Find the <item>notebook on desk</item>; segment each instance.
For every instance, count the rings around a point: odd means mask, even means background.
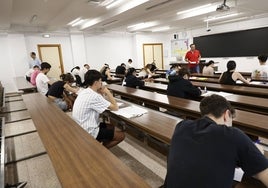
[[[114,113],[118,115],[122,116],[126,118],[129,118],[138,117],[148,112],[147,110],[134,105],[130,105],[132,106],[129,106],[121,108],[117,111],[111,111]]]

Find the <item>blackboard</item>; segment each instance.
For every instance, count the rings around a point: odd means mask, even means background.
[[[217,34],[197,37],[193,37],[193,42],[196,46],[196,47],[201,53],[201,57],[238,57],[257,56],[260,54],[268,54],[268,27],[264,27],[266,28],[262,28],[247,30],[233,32]]]

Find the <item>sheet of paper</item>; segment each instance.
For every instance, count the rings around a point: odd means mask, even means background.
[[[244,172],[241,168],[237,168],[235,169],[234,178],[232,178],[236,181],[241,182]]]
[[[117,111],[111,111],[114,113],[118,115],[120,115],[127,118],[137,117],[142,115],[148,112],[148,111],[144,109],[137,106],[131,105],[133,106],[129,106],[127,107],[121,108]]]
[[[226,97],[234,94],[230,93],[224,92],[208,91],[206,91],[208,92],[202,94],[203,97],[209,96],[213,94],[215,94],[219,95],[223,97]]]

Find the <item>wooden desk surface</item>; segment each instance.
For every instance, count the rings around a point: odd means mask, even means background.
[[[164,108],[180,112],[184,115],[191,117],[196,118],[200,117],[199,102],[165,95],[164,94],[154,93],[146,91],[139,89],[130,88],[112,84],[107,87],[115,93],[126,97],[138,99],[139,100],[155,106]],[[245,132],[253,134],[258,136],[262,136],[268,139],[268,128],[266,125],[268,121],[268,116],[239,110],[236,110],[237,116],[233,121],[233,125],[238,127]]]
[[[268,114],[268,100],[265,98],[255,97],[243,95],[233,94],[232,94],[225,97],[229,102],[237,108],[248,111],[257,112],[263,114]],[[166,94],[167,86],[168,85],[157,83],[146,82],[144,89],[151,91],[154,91]]]
[[[57,107],[40,94],[38,93],[32,94],[24,95],[23,98],[42,141],[48,153],[54,167],[57,175],[61,183],[63,188],[71,188],[76,187],[78,188],[93,187],[150,187],[146,182],[127,167],[114,155],[91,136],[69,117]]]
[[[36,90],[36,86],[33,85],[24,78],[26,77],[15,77],[15,82],[18,89],[19,90],[26,91],[24,90],[29,90],[33,89],[31,90]]]
[[[261,97],[268,98],[268,92],[267,88],[261,88],[251,87],[236,85],[226,85],[215,83],[209,83],[192,81],[192,84],[195,86],[200,87],[202,88],[207,87],[208,90],[221,91],[238,94],[244,95],[251,96]]]
[[[118,120],[126,122],[131,125],[154,137],[159,140],[167,144],[170,144],[171,139],[176,126],[182,119],[156,111],[151,109],[145,108],[148,111],[148,112],[142,115],[142,116],[130,118],[126,118],[122,116],[117,115],[110,111],[106,111],[108,112],[110,117],[114,117]],[[131,103],[124,101],[121,100],[120,102],[131,104]],[[141,107],[139,108],[144,108],[144,107],[139,106]],[[137,104],[134,105],[138,106]]]

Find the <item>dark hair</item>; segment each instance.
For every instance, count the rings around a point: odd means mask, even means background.
[[[101,73],[99,71],[92,69],[93,70],[88,70],[85,75],[85,77],[84,75],[85,80],[84,84],[87,86],[91,86],[93,85],[95,81],[99,81],[102,77]]]
[[[121,66],[126,66],[125,63],[121,63]]]
[[[211,60],[204,66],[211,66],[209,65],[216,63],[212,60]]]
[[[236,67],[236,62],[232,60],[230,60],[229,62],[228,60],[227,67],[227,71],[230,71],[235,69]]]
[[[196,44],[190,44],[190,48],[191,47]]]
[[[188,69],[184,68],[181,68],[178,73],[179,75],[179,76],[183,77],[185,75],[190,76],[190,71],[189,73]]]
[[[84,64],[84,68],[86,66],[89,66],[89,64]]]
[[[73,83],[74,82],[74,78],[71,73],[65,73],[67,74],[62,74],[61,73],[60,78],[65,82]]]
[[[258,56],[258,59],[262,62],[266,62],[267,60],[267,55],[262,54]]]
[[[132,62],[132,59],[128,59],[128,62]]]
[[[36,53],[35,52],[31,52],[31,56],[32,55],[36,56]]]
[[[52,68],[50,67],[52,66],[48,63],[46,62],[42,62],[44,63],[41,63],[41,70],[48,69]]]
[[[71,69],[71,73],[74,69],[76,69],[80,70],[80,67],[79,66],[75,66],[75,67]]]
[[[231,112],[230,116],[235,117],[235,110],[227,100],[223,97],[219,95],[213,94],[210,96],[208,96],[202,99],[199,106],[202,117],[203,116],[210,114],[217,118],[221,117],[223,113],[227,110],[228,110]]]
[[[136,72],[136,69],[131,67],[131,68],[128,69],[126,76],[127,77],[133,74],[133,72]]]
[[[41,68],[37,65],[34,65],[33,68]]]

